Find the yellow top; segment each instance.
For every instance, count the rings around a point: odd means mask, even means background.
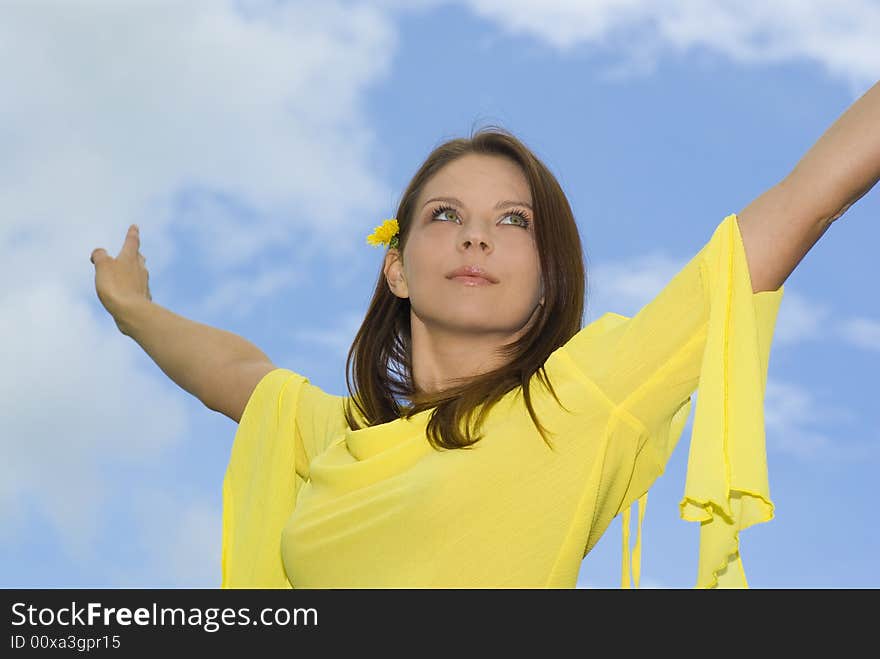
[[[738,530],[773,518],[766,464],[763,406],[772,334],[784,289],[753,293],[736,215],[728,215],[702,250],[633,318],[609,312],[586,326],[545,360],[545,369],[566,412],[535,376],[531,390],[534,409],[555,449],[551,451],[532,423],[519,388],[508,393],[487,415],[481,440],[470,449],[436,451],[426,440],[425,427],[431,411],[355,431],[348,429],[342,410],[343,398],[325,393],[300,374],[278,367],[259,382],[247,404],[235,436],[223,485],[222,587],[374,588],[574,588],[582,561],[618,514],[622,515],[624,543],[622,585],[628,588],[630,507],[638,500],[638,535],[632,558],[633,580],[638,588],[642,524],[648,489],[663,472],[690,413],[692,393],[699,387],[681,515],[684,520],[701,522],[697,587],[748,587],[739,554]]]

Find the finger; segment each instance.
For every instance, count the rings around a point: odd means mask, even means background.
[[[90,260],[93,264],[97,265],[100,261],[107,257],[106,249],[101,248],[97,248],[93,250],[90,256]]]
[[[138,225],[132,224],[129,228],[122,248],[120,252],[120,256],[124,254],[131,256],[135,256],[140,246]]]

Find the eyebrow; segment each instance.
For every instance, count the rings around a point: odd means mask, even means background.
[[[511,200],[502,200],[497,203],[494,208],[497,209],[501,209],[507,207],[521,205],[533,210],[532,206],[526,202]],[[455,197],[434,197],[426,201],[423,207],[434,201],[444,201],[454,203],[460,206],[465,206],[465,204]]]

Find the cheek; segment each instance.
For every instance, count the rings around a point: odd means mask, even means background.
[[[419,243],[408,243],[405,259],[407,264],[404,270],[408,285],[417,288],[434,285],[437,277],[443,277],[443,266],[435,248],[431,249],[430,245],[423,242]]]
[[[536,251],[531,251],[520,260],[522,277],[529,287],[537,286],[541,287],[541,269],[540,258]]]

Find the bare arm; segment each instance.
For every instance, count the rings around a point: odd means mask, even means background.
[[[831,224],[880,180],[880,83],[876,83],[840,116],[810,149],[785,179],[759,196],[737,215],[753,286],[753,292],[777,290]]]
[[[101,302],[114,319],[119,330],[136,341],[149,355],[169,378],[212,410],[220,412],[238,423],[252,393],[262,376],[275,368],[267,356],[253,344],[235,334],[187,319],[153,302],[149,287],[149,273],[146,267],[146,259],[140,252],[140,235],[138,225],[130,225],[123,246],[116,258],[110,257],[104,248],[93,249],[90,259],[95,266],[96,291]]]
[[[275,368],[270,359],[258,347],[236,334],[187,319],[151,301],[143,300],[128,306],[116,318],[121,332],[135,340],[149,355],[166,375],[182,388],[197,398],[208,408],[221,413],[238,422],[251,393],[262,376]]]

